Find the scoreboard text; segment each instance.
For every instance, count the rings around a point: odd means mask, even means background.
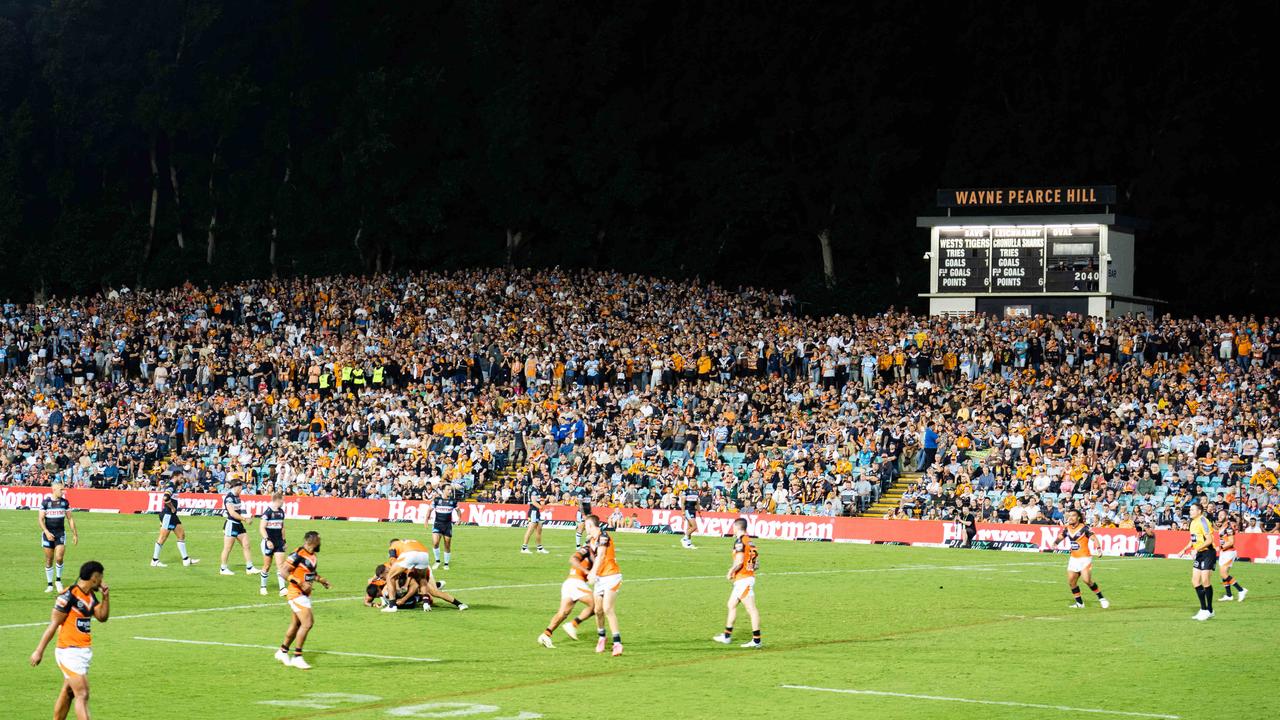
[[[966,294],[981,293],[1097,292],[1100,285],[1100,230],[1098,226],[1060,226],[1027,225],[1023,226],[976,226],[939,228],[937,250],[937,292]]]

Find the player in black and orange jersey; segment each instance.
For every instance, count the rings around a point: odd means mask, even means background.
[[[91,623],[93,619],[106,623],[110,615],[109,589],[103,581],[104,568],[100,562],[90,561],[81,566],[78,581],[58,595],[52,612],[51,619],[30,659],[31,666],[38,666],[48,645],[56,633],[55,659],[64,676],[64,682],[54,706],[53,720],[64,720],[74,705],[77,720],[88,720],[90,716],[88,704],[89,692],[87,673],[92,660]],[[101,599],[95,594],[101,590]]]
[[[159,534],[155,543],[151,563],[151,567],[167,567],[160,559],[161,550],[171,532],[177,537],[176,543],[184,566],[197,565],[200,561],[189,556],[186,549],[185,532],[178,513],[178,505],[175,489],[171,487],[164,490],[160,515],[160,525]]]
[[[386,582],[387,564],[383,563],[375,567],[373,576],[370,578],[366,587],[366,597],[363,603],[368,607],[375,607],[381,603],[381,599]]]
[[[1083,579],[1092,592],[1096,594],[1100,607],[1106,609],[1110,604],[1092,578],[1092,566],[1095,549],[1092,531],[1084,524],[1080,511],[1072,509],[1067,511],[1066,519],[1065,538],[1070,555],[1068,564],[1067,577],[1074,601],[1069,607],[1074,608],[1083,608],[1084,604],[1079,586],[1079,580]]]
[[[461,612],[469,607],[452,595],[442,591],[443,583],[434,581],[431,574],[431,556],[426,547],[417,540],[407,539],[392,539],[389,544],[388,554],[391,559],[385,576],[386,582],[383,588],[384,612],[396,612],[398,608],[407,603],[406,596],[402,591],[408,584],[408,580],[412,580],[425,594],[452,604]],[[429,610],[432,604],[424,603],[423,610]]]
[[[576,628],[594,614],[594,602],[591,587],[587,580],[591,573],[592,563],[592,556],[588,548],[577,548],[571,557],[568,577],[562,584],[560,607],[538,639],[540,644],[548,648],[554,648],[552,637],[554,631],[568,617],[576,603],[581,602],[588,607],[568,624],[563,626],[566,633],[574,640],[578,638]]]
[[[606,645],[605,623],[607,619],[612,636],[612,656],[622,655],[623,649],[616,609],[616,597],[623,577],[616,560],[614,541],[596,516],[588,514],[585,519],[585,526],[588,543],[592,553],[592,568],[588,580],[594,583],[594,612],[596,616],[598,634],[597,653],[604,652]]]
[[[1243,602],[1248,592],[1232,575],[1232,568],[1237,557],[1237,552],[1234,547],[1236,528],[1226,511],[1220,511],[1218,518],[1218,532],[1220,552],[1218,561],[1221,581],[1224,588],[1224,595],[1219,601],[1233,601],[1233,586],[1238,594],[1238,601]]]
[[[285,569],[288,578],[287,601],[292,612],[291,621],[282,644],[275,654],[275,658],[288,666],[303,669],[310,669],[310,665],[303,659],[303,645],[314,623],[311,599],[312,586],[317,582],[328,590],[330,583],[318,573],[317,556],[321,548],[321,538],[316,531],[308,531],[304,537],[304,544],[289,555],[285,562]],[[293,656],[289,657],[291,645]]]
[[[287,595],[286,573],[284,569],[286,546],[284,527],[286,516],[283,494],[278,491],[272,494],[269,506],[264,509],[260,517],[259,530],[263,560],[260,576],[260,595],[268,595],[267,584],[272,565],[276,566],[278,591],[281,596]]]
[[[744,648],[761,648],[761,632],[759,611],[756,605],[754,589],[758,564],[758,552],[748,533],[748,524],[746,519],[740,518],[733,523],[734,541],[731,567],[727,574],[727,579],[732,582],[733,586],[727,607],[727,616],[724,633],[713,637],[714,641],[726,645],[731,643],[738,604],[743,605],[747,610],[752,626],[752,639],[743,645]]]
[[[69,503],[64,494],[64,486],[60,483],[55,483],[50,487],[51,495],[42,499],[38,515],[38,521],[41,532],[41,541],[45,562],[44,568],[47,582],[46,594],[56,591],[60,593],[64,590],[61,580],[65,553],[66,535],[66,526],[70,526],[73,544],[78,544],[78,532],[71,514]]]

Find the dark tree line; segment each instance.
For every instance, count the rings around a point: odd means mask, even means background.
[[[1278,155],[1267,107],[1274,98],[1276,7],[1145,2],[1048,5],[1021,2],[687,3],[410,2],[153,0],[0,0],[0,295],[21,298],[119,285],[219,281],[251,276],[381,271],[499,264],[594,266],[798,289],[831,308],[865,310],[910,302],[925,288],[924,235],[913,216],[931,211],[934,187],[1103,182],[1120,185],[1122,211],[1153,222],[1140,245],[1138,292],[1170,299],[1176,311],[1267,311],[1280,246],[1271,239],[1280,220],[1268,174]]]

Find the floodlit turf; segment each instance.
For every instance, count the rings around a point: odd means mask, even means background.
[[[315,591],[317,623],[307,650],[439,659],[432,663],[311,652],[312,671],[285,668],[271,658],[289,618],[277,596],[259,597],[257,577],[217,575],[220,520],[188,517],[189,547],[204,563],[183,569],[172,544],[165,547],[165,570],[148,567],[156,517],[80,514],[81,544],[69,548],[67,574],[88,558],[105,563],[115,618],[95,627],[91,677],[95,718],[170,719],[174,717],[271,718],[615,718],[840,717],[996,719],[1081,717],[1083,707],[1111,712],[1086,717],[1274,718],[1274,667],[1279,630],[1280,567],[1242,563],[1237,574],[1253,593],[1244,604],[1219,604],[1217,618],[1197,624],[1187,561],[1102,558],[1097,575],[1112,609],[1068,610],[1063,555],[762,541],[758,595],[764,616],[765,650],[740,649],[749,628],[743,613],[732,648],[709,642],[723,624],[729,539],[701,539],[699,551],[682,550],[676,536],[617,534],[618,556],[625,578],[619,600],[625,656],[596,656],[591,635],[576,643],[557,631],[555,651],[534,644],[557,604],[573,536],[568,531],[547,531],[548,556],[518,554],[521,529],[458,528],[453,568],[442,575],[471,609],[388,615],[364,608],[357,597],[391,536],[426,536],[421,526],[345,522],[290,522],[291,540],[314,528],[324,536],[319,568],[335,587]],[[42,627],[49,614],[33,512],[0,511],[0,718],[47,718],[61,678],[50,652],[35,670],[26,662]],[[262,646],[258,648],[170,643],[138,637]],[[806,688],[870,691],[883,694],[836,693]]]

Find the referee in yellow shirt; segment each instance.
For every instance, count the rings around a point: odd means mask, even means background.
[[[1190,542],[1177,554],[1182,555],[1191,549],[1195,550],[1192,574],[1192,583],[1200,602],[1201,610],[1192,618],[1198,621],[1204,621],[1214,616],[1212,605],[1213,585],[1212,574],[1217,562],[1217,552],[1213,537],[1213,525],[1204,513],[1202,505],[1197,502],[1190,505]]]

